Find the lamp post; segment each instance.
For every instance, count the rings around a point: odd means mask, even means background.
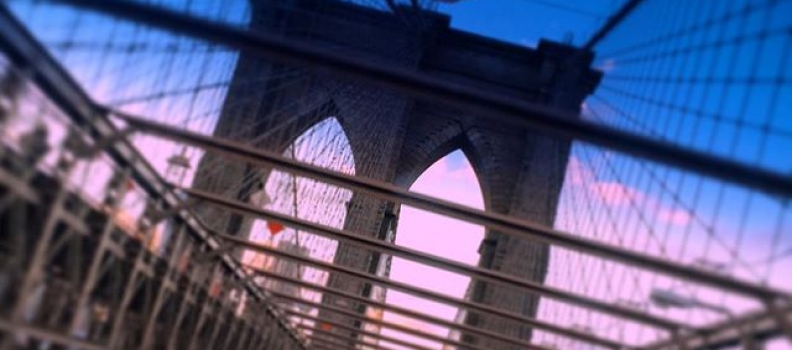
[[[735,322],[734,314],[727,308],[702,301],[692,297],[680,295],[670,290],[653,289],[650,294],[650,301],[661,308],[703,309],[715,312],[725,316]],[[743,349],[750,350],[761,350],[764,348],[762,344],[757,343],[751,335],[750,331],[741,326],[738,329],[742,339]]]

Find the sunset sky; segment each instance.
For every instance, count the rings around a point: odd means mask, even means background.
[[[792,213],[790,201],[581,143],[575,143],[569,161],[554,228],[695,266],[700,263],[719,266],[720,272],[792,291]],[[641,38],[644,33],[627,29],[614,32],[615,40],[599,45],[594,66],[606,74],[598,91],[581,106],[583,118],[787,174],[792,173],[792,103],[790,35],[781,31],[792,24],[792,6],[788,0],[782,9],[767,12],[766,22],[752,17],[746,31],[768,28],[778,31],[763,47],[729,52],[736,57],[757,57],[753,60],[736,59],[732,65],[720,63],[682,70],[686,62],[672,60],[668,69],[629,64],[631,56],[606,55]],[[193,59],[189,51],[171,56],[131,54],[104,48],[83,51],[62,45],[86,40],[104,44],[113,40],[108,32],[94,30],[115,23],[57,8],[41,8],[16,0],[13,9],[101,103],[129,95],[142,95],[153,87],[177,90],[202,84],[219,86],[161,101],[125,104],[120,108],[210,134],[236,61],[236,55],[225,51],[207,54],[206,62]],[[452,5],[440,5],[439,10],[451,16],[453,27],[532,48],[542,38],[582,45],[623,1],[551,0],[464,0]],[[660,309],[647,301],[651,289],[662,288],[708,300],[738,312],[756,308],[757,303],[649,272],[554,247],[546,284],[614,303],[631,303],[658,315],[701,325],[726,317],[709,311]],[[485,229],[403,206],[399,219],[396,243],[473,265],[479,260],[477,250]],[[350,193],[304,180],[288,185],[290,176],[276,172],[266,187],[274,202],[268,208],[293,213],[332,226],[341,227]],[[456,150],[432,165],[410,189],[483,210],[483,200],[476,176],[462,152]],[[596,334],[630,342],[643,342],[662,337],[634,324],[621,324],[613,319],[542,298],[538,318],[567,327],[587,327]],[[299,139],[296,158],[354,174],[355,162],[340,125],[331,116]],[[774,91],[771,84],[742,85],[713,92],[696,86],[631,86],[625,77],[652,73],[696,76],[707,67],[713,75],[788,79],[786,84]],[[390,278],[462,298],[470,279],[394,258]],[[717,117],[689,118],[690,111],[660,108],[648,101],[634,102],[625,92],[657,88],[666,105],[697,105]],[[390,291],[386,300],[451,320],[457,316],[457,309]],[[142,137],[135,141],[157,169],[165,169],[167,158],[182,150],[173,143]],[[544,332],[535,332],[535,342],[582,350],[584,346]],[[449,331],[387,314],[385,319],[445,336]],[[150,44],[170,43],[174,37],[143,33],[139,39]],[[251,236],[257,240],[273,239],[263,223],[257,221]],[[244,18],[244,2],[224,9],[237,20]],[[727,33],[706,33],[696,40],[715,41],[717,35],[733,35],[739,31],[730,25]],[[134,26],[113,28],[118,38],[134,37]],[[295,207],[289,193],[295,185],[303,201]],[[779,340],[767,349],[792,349],[789,341]],[[310,269],[305,277],[320,282],[327,276]],[[307,237],[312,247],[332,247],[329,242]],[[194,166],[203,153],[190,150],[188,154]],[[314,257],[332,260],[331,248]],[[309,154],[313,149],[328,153],[316,160]],[[663,9],[647,8],[648,13],[666,14]],[[293,239],[292,230],[277,239]],[[318,201],[326,209],[312,212]],[[630,106],[629,110],[618,110],[611,105]],[[170,5],[182,4],[183,0],[168,0]],[[702,54],[697,60],[713,59]]]

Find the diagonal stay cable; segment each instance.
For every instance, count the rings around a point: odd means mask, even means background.
[[[65,70],[40,44],[11,13],[5,5],[0,4],[0,47],[15,65],[30,68],[33,74],[32,80],[61,111],[68,116],[75,125],[85,129],[95,140],[106,140],[111,139],[120,133],[114,124],[106,117],[98,106]],[[120,166],[128,168],[132,176],[149,196],[160,199],[168,206],[177,207],[181,201],[143,156],[124,138],[112,144],[106,151],[110,158]],[[198,237],[200,241],[211,249],[217,249],[217,241],[208,235],[191,213],[182,211],[178,215],[183,222],[192,228],[190,231]],[[240,263],[232,257],[224,255],[222,259],[225,268],[236,276],[243,279],[245,275]],[[261,301],[263,297],[261,290],[252,284],[245,282],[244,287],[255,300]],[[287,324],[279,320],[277,324],[295,340],[303,346],[303,342]],[[266,312],[273,313],[271,306],[266,305]]]
[[[592,50],[597,43],[603,39],[638,7],[644,0],[628,0],[625,4],[620,7],[597,32],[586,42],[582,48],[585,50]]]
[[[293,160],[276,154],[232,141],[186,131],[170,126],[121,113],[108,111],[142,132],[154,134],[176,141],[182,142],[246,162],[274,167],[319,181],[368,193],[381,198],[480,225],[512,235],[521,236],[612,260],[653,270],[695,282],[719,287],[738,294],[766,300],[792,298],[787,292],[707,271],[697,269],[669,260],[629,250],[578,236],[542,225],[495,213],[483,211],[403,189],[396,186],[369,179],[349,175]]]
[[[155,6],[119,0],[49,0],[79,7],[88,8],[111,15],[240,49],[272,60],[329,72],[375,86],[401,92],[414,97],[449,104],[523,127],[565,138],[569,137],[622,152],[634,156],[646,158],[772,194],[788,197],[792,196],[792,177],[772,171],[754,167],[735,161],[649,138],[580,119],[575,114],[502,95],[497,93],[464,86],[409,69],[341,55],[297,41],[263,33],[257,33],[167,10]]]

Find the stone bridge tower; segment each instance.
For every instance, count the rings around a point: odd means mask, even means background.
[[[500,123],[491,118],[426,100],[418,100],[333,78],[320,72],[308,72],[241,54],[214,135],[252,141],[260,147],[282,153],[300,134],[329,116],[335,116],[346,134],[355,160],[356,174],[407,188],[433,163],[455,149],[461,149],[471,162],[481,184],[486,210],[552,226],[571,143]],[[597,85],[601,74],[588,68],[593,55],[569,46],[543,41],[534,49],[505,43],[449,28],[450,19],[440,14],[403,8],[399,16],[335,0],[252,0],[251,30],[278,34],[383,64],[396,65],[450,81],[578,113],[581,102]],[[540,282],[545,278],[549,253],[548,245],[503,235],[489,228],[479,250],[481,266]],[[364,235],[386,238],[385,233],[395,228],[399,210],[397,205],[354,194],[347,213],[345,229]],[[519,310],[527,316],[535,315],[538,299],[516,290],[474,281],[467,294],[471,300],[510,310]],[[225,164],[207,155],[199,168],[195,187],[222,193],[262,170],[230,162],[220,176],[204,164]],[[384,264],[380,256],[341,244],[334,263],[375,272]],[[464,322],[525,339],[530,338],[531,330],[523,325],[485,315],[468,314]],[[215,223],[231,234],[248,235],[249,223],[234,215],[220,213]],[[372,287],[341,276],[331,275],[329,286],[368,296]],[[258,129],[239,126],[255,124],[267,126]],[[480,344],[484,347],[505,348],[499,344]],[[352,319],[333,318],[340,322],[352,323]],[[478,341],[463,334],[463,341]]]

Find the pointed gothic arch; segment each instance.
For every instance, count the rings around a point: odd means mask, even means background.
[[[399,210],[399,224],[395,237],[396,244],[472,265],[477,264],[480,257],[478,251],[485,234],[485,227],[470,224],[451,218],[432,214],[409,207],[402,206]],[[440,147],[445,152],[439,156],[432,156],[435,160],[420,173],[410,186],[410,190],[473,207],[483,209],[484,201],[480,183],[467,152],[458,147],[447,152],[448,147]],[[446,293],[455,297],[464,298],[470,293],[471,278],[395,258],[391,263],[390,278],[432,289],[442,289]],[[389,290],[387,297],[387,303],[432,311],[433,315],[453,321],[465,318],[464,310],[454,307],[440,304],[417,297]],[[413,319],[414,327],[424,328],[431,331],[437,331],[436,335],[443,337],[449,336],[448,330],[434,328]],[[400,323],[408,321],[396,314],[385,312],[384,318],[389,322]],[[399,332],[383,329],[383,334],[395,336]],[[426,342],[425,347],[435,347],[440,345],[432,342]]]
[[[345,205],[352,198],[352,191],[347,189],[278,171],[267,172],[263,180],[264,188],[272,202],[272,209],[287,213],[291,211],[297,217],[330,226],[341,228],[344,222],[343,214]],[[299,161],[352,175],[356,172],[354,156],[347,135],[336,116],[327,116],[303,131],[290,142],[279,150],[285,157],[292,157]]]
[[[394,178],[394,184],[403,188],[410,188],[422,174],[434,164],[456,150],[462,151],[465,159],[469,162],[478,181],[478,187],[483,197],[484,205],[483,209],[488,210],[492,207],[490,199],[491,188],[488,178],[487,166],[484,160],[493,156],[491,147],[479,137],[478,132],[474,127],[466,126],[458,120],[446,120],[441,122],[433,121],[421,121],[416,130],[408,130]],[[432,123],[440,124],[426,127]]]

